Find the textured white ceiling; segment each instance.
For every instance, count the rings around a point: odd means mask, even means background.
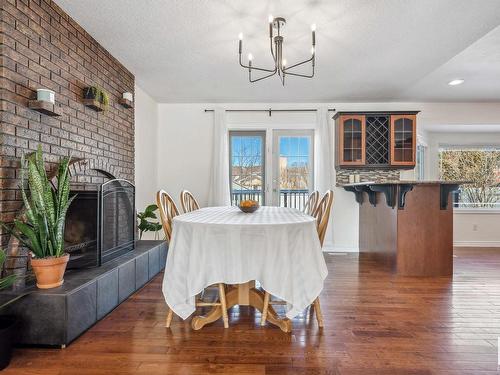
[[[55,0],[58,4],[136,75],[137,83],[159,102],[322,102],[345,101],[500,101],[500,19],[500,0],[257,0]],[[284,88],[276,77],[253,84],[248,83],[247,72],[237,65],[237,36],[240,31],[245,34],[244,53],[253,52],[255,64],[270,65],[267,20],[269,14],[286,18],[284,54],[289,63],[310,55],[310,23],[317,23],[317,74],[313,80],[290,77]],[[453,78],[465,78],[465,84],[451,88],[446,83]]]

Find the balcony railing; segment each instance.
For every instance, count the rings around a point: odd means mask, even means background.
[[[280,207],[287,207],[296,208],[302,210],[306,203],[309,195],[309,191],[305,189],[301,190],[280,190]],[[253,200],[258,201],[262,206],[263,202],[263,192],[260,190],[233,190],[231,198],[232,205],[237,205],[243,200]]]
[[[239,205],[240,202],[244,200],[252,200],[257,201],[261,206],[263,203],[263,192],[260,190],[233,190],[231,194],[231,201],[232,205]]]

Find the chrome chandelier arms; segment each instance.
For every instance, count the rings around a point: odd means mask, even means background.
[[[252,83],[268,78],[277,74],[280,78],[280,80],[284,87],[285,81],[285,76],[288,75],[306,78],[313,78],[315,73],[315,47],[316,43],[315,38],[315,30],[316,28],[314,24],[311,26],[312,36],[312,40],[311,57],[301,62],[288,66],[286,60],[283,56],[283,46],[284,38],[281,34],[281,30],[286,23],[285,19],[281,17],[274,18],[270,15],[269,20],[269,27],[270,49],[274,64],[274,68],[270,69],[253,66],[252,62],[253,58],[251,53],[248,54],[248,63],[246,66],[242,61],[243,34],[239,33],[239,63],[241,67],[248,69],[249,81]],[[295,73],[290,70],[308,63],[311,63],[312,70],[310,74]],[[270,73],[256,78],[252,78],[252,70]],[[277,35],[274,35],[274,30],[276,30]]]

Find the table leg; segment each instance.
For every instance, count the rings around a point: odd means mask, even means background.
[[[248,282],[250,283],[241,284],[226,293],[226,304],[228,309],[236,305],[247,305],[255,308],[262,312],[264,304],[264,293],[254,288],[254,282]],[[197,316],[193,318],[191,323],[193,330],[198,330],[202,328],[206,325],[215,321],[222,317],[222,310],[220,306],[215,306],[204,316]],[[267,316],[267,321],[277,326],[284,332],[291,332],[291,321],[287,318],[283,319],[279,318],[273,307],[269,305]]]
[[[277,326],[284,332],[291,332],[292,328],[291,321],[287,318],[282,319],[278,316],[273,307],[269,304],[268,308],[266,320],[272,324]],[[264,293],[256,289],[250,289],[249,293],[250,301],[249,305],[255,307],[262,313],[264,305],[264,300],[265,296]]]

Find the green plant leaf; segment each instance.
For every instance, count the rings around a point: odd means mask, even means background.
[[[24,155],[24,153],[21,157],[21,186],[20,186],[22,197],[24,204],[27,218],[34,226],[38,225],[36,221],[37,221],[36,217],[33,211],[32,206],[29,201],[26,194],[25,187],[25,175],[26,163]]]
[[[14,284],[17,278],[17,275],[13,274],[0,279],[0,290],[7,288]],[[3,267],[5,260],[6,262],[7,256],[4,251],[0,249],[0,272],[3,268]],[[1,310],[2,306],[0,306]]]
[[[69,166],[70,158],[64,158],[60,164],[58,170],[58,175],[57,198],[57,216],[59,216],[62,208],[66,202],[68,198],[69,194]]]
[[[25,242],[25,244],[28,244],[29,249],[34,253],[37,258],[41,258],[45,257],[45,253],[42,250],[40,242],[36,234],[32,228],[28,225],[17,220],[15,220],[14,223],[16,229],[29,239],[29,242]]]
[[[157,210],[158,208],[156,204],[153,204],[149,205],[145,208],[145,212],[153,212]]]
[[[53,244],[56,258],[64,254],[64,233],[66,214],[68,209],[72,202],[76,198],[76,194],[68,200],[61,210],[60,215],[56,224],[55,233],[55,240]]]
[[[44,187],[44,204],[46,208],[46,216],[45,216],[50,225],[53,226],[55,222],[56,218],[56,213],[53,196],[53,192],[51,187],[49,183],[46,183]]]
[[[43,215],[39,214],[38,221],[39,226],[38,227],[38,236],[40,240],[41,252],[42,250],[43,254],[48,254],[47,249],[49,237],[48,235],[48,231],[49,225],[47,221],[47,217]]]
[[[39,210],[45,213],[46,212],[45,208],[44,193],[44,182],[38,171],[36,166],[36,162],[32,159],[28,161],[28,182],[32,200],[37,210]]]

